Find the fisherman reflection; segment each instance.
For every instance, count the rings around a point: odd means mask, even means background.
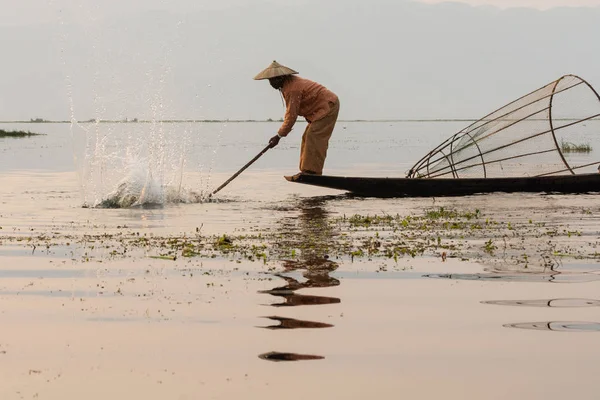
[[[311,295],[297,294],[297,290],[308,288],[320,288],[336,286],[340,284],[339,280],[330,276],[329,273],[334,271],[338,267],[337,263],[331,261],[326,258],[320,259],[312,259],[309,261],[284,261],[284,273],[287,273],[298,270],[303,270],[303,276],[307,281],[301,282],[294,278],[281,274],[274,275],[286,281],[286,284],[263,292],[282,298],[284,302],[272,304],[272,306],[277,307],[308,305],[317,305],[338,303],[342,302],[339,298]]]
[[[273,275],[285,281],[280,285],[262,292],[283,300],[269,305],[273,307],[289,307],[334,304],[342,302],[339,298],[326,296],[302,294],[297,292],[303,289],[332,287],[340,285],[340,281],[329,275],[340,266],[329,258],[329,253],[333,247],[332,243],[335,233],[328,220],[328,213],[322,206],[322,201],[316,200],[309,200],[299,204],[300,214],[296,217],[288,217],[281,220],[281,231],[284,242],[280,243],[282,248],[299,250],[297,259],[282,260],[283,271]],[[261,328],[272,330],[308,329],[333,328],[332,324],[321,322],[301,320],[276,315],[263,317],[275,323]],[[268,361],[286,361],[315,360],[322,359],[323,356],[272,351],[258,356]]]
[[[274,275],[284,280],[286,284],[264,292],[284,299],[282,303],[272,304],[276,307],[341,303],[339,298],[299,294],[295,291],[308,288],[321,288],[337,286],[341,283],[329,275],[338,268],[338,264],[330,259],[329,254],[332,248],[333,238],[336,234],[328,219],[328,212],[322,207],[324,200],[318,199],[314,200],[308,200],[300,204],[300,214],[297,219],[292,217],[283,219],[281,223],[285,242],[281,244],[288,249],[298,249],[300,253],[297,260],[283,260],[283,272]],[[305,281],[301,282],[290,275],[301,272]]]

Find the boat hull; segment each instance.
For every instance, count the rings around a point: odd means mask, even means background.
[[[291,182],[350,192],[355,195],[366,197],[427,197],[460,196],[498,192],[511,193],[519,192],[540,193],[589,193],[600,192],[600,173],[594,174],[565,175],[555,176],[508,178],[462,178],[454,179],[382,178],[354,177],[315,175],[301,175],[297,177],[284,177]]]

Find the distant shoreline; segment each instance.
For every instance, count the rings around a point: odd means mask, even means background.
[[[126,121],[120,120],[101,120],[95,121],[91,120],[77,121],[77,123],[84,124],[107,123],[192,123],[275,123],[282,123],[284,120],[223,120],[201,119],[176,119],[174,120],[130,120]],[[469,122],[476,121],[476,119],[365,119],[345,120],[341,119],[337,122]],[[10,123],[19,124],[43,124],[58,123],[60,124],[71,123],[71,121],[65,120],[50,120],[36,121],[15,120],[11,121],[0,121],[0,124],[6,124]],[[305,120],[299,118],[300,123]]]
[[[120,120],[95,120],[77,121],[80,124],[96,124],[105,123],[118,124],[116,123],[128,124],[145,123],[143,124],[156,123],[282,123],[282,120],[222,120],[200,119],[177,119],[175,120],[130,120],[126,121]],[[355,123],[375,123],[408,122],[475,122],[481,119],[449,118],[425,118],[421,119],[364,119],[338,120],[338,122]],[[72,122],[67,120],[48,120],[36,121],[15,120],[11,121],[0,121],[0,124],[69,124]],[[569,121],[578,119],[564,118],[557,118],[555,120]],[[600,120],[600,118],[595,118],[591,120]],[[304,120],[299,119],[299,122],[304,122]],[[541,121],[546,119],[537,119]]]
[[[0,138],[20,138],[44,135],[42,134],[36,133],[28,131],[8,131],[0,129]]]

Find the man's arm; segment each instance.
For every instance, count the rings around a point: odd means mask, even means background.
[[[301,98],[301,92],[291,92],[287,101],[287,106],[284,121],[279,130],[278,131],[278,136],[284,137],[288,135],[295,123],[297,119],[300,106]]]

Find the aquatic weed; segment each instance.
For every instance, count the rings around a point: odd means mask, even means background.
[[[592,151],[592,147],[588,143],[582,144],[574,144],[570,142],[561,141],[561,149],[563,153],[589,153]]]
[[[498,247],[494,245],[492,239],[488,239],[490,240],[486,241],[483,247],[484,252],[489,253],[487,254],[493,255],[494,252],[497,248]]]

